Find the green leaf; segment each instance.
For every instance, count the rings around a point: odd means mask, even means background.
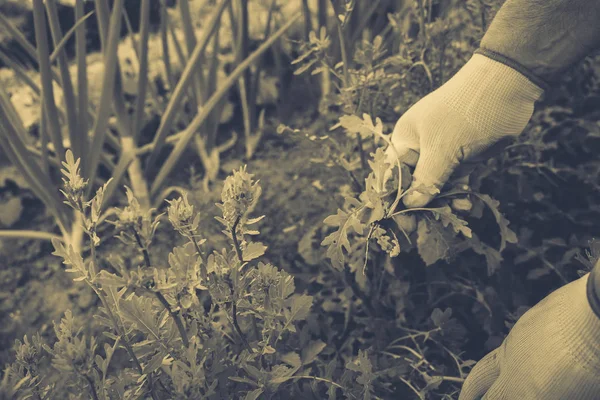
[[[431,318],[435,326],[438,327],[442,328],[447,322],[449,322],[452,315],[452,309],[448,308],[442,312],[440,308],[435,308],[431,314]]]
[[[503,259],[499,251],[484,243],[479,239],[477,235],[473,234],[473,236],[468,242],[468,244],[472,250],[476,253],[485,257],[487,266],[488,274],[490,276],[497,270],[498,270]]]
[[[94,280],[102,286],[105,287],[114,287],[118,288],[128,285],[125,279],[115,274],[110,273],[105,270],[101,270],[96,276]]]
[[[429,266],[440,260],[445,260],[449,258],[455,241],[455,233],[444,228],[441,222],[427,218],[419,220],[417,231],[417,246],[419,254],[427,266]]]
[[[158,370],[161,366],[164,358],[165,358],[165,354],[161,351],[160,351],[152,357],[148,363],[144,366],[143,371],[144,374],[150,374]]]
[[[309,364],[314,361],[327,345],[322,340],[315,340],[317,341],[312,341],[307,344],[302,350],[301,355],[302,364],[305,365]]]
[[[288,319],[291,321],[297,321],[304,320],[308,317],[313,301],[313,297],[308,295],[297,295],[292,298],[291,311]]]
[[[493,214],[499,227],[501,236],[501,241],[499,249],[501,253],[505,248],[507,243],[517,243],[518,241],[517,235],[508,226],[510,223],[503,215],[499,210],[500,202],[490,197],[489,195],[476,193],[477,194],[473,194],[480,199],[486,204]]]
[[[343,270],[345,261],[343,249],[350,253],[351,246],[347,235],[353,231],[360,235],[364,232],[364,228],[357,215],[357,211],[348,212],[338,209],[337,214],[328,217],[323,221],[327,225],[340,228],[326,237],[321,244],[323,246],[329,246],[327,250],[327,255],[331,260],[334,267],[339,270]]]
[[[443,226],[446,227],[451,226],[456,233],[461,233],[468,238],[472,238],[472,231],[468,226],[467,222],[461,219],[453,213],[450,206],[446,205],[446,206],[438,208],[433,208],[429,211],[433,212],[435,217],[440,220]]]
[[[260,388],[247,393],[244,399],[245,400],[255,400],[263,393],[264,389]]]
[[[385,152],[383,148],[379,147],[373,156],[373,159],[368,161],[370,167],[374,178],[372,187],[368,188],[373,190],[379,195],[388,193],[387,183],[392,176],[390,169],[392,168],[392,164],[387,162]]]
[[[281,27],[266,40],[250,55],[233,70],[222,85],[203,105],[198,115],[195,116],[188,126],[182,133],[182,135],[172,150],[156,176],[150,191],[151,196],[155,196],[158,192],[166,178],[181,158],[181,154],[187,149],[190,141],[197,133],[198,129],[206,120],[213,110],[221,101],[224,96],[228,94],[231,87],[238,82],[243,73],[287,31],[301,15],[298,13],[289,18]],[[157,165],[156,161],[158,157],[167,135],[172,127],[172,123],[165,124],[165,115],[161,121],[161,126],[155,136],[153,152],[147,162],[147,167],[152,168]],[[197,68],[198,63],[190,60],[186,66],[183,75],[190,74]],[[177,88],[181,87],[180,99],[182,99],[187,91],[186,83],[183,79],[178,83]],[[201,51],[200,47],[202,43],[198,43],[191,58],[195,55],[197,50]],[[174,101],[170,101],[170,105]]]
[[[151,298],[134,296],[121,302],[122,317],[135,325],[137,329],[147,334],[150,339],[157,340],[161,340],[160,331],[160,325],[158,319],[160,316],[153,307]]]
[[[251,242],[244,248],[242,252],[243,256],[243,260],[246,262],[251,261],[260,257],[265,254],[267,247],[263,244],[259,242]]]
[[[298,368],[303,364],[300,357],[297,353],[293,352],[289,352],[281,356],[281,361],[285,362],[287,364],[293,367]]]

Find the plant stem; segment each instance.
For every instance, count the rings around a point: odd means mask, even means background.
[[[189,342],[185,328],[178,312],[173,311],[165,297],[159,292],[154,292],[156,297],[161,303],[164,307],[169,313],[175,322],[179,331],[181,337],[184,345],[186,348],[189,347]]]
[[[154,295],[161,303],[168,312],[175,322],[178,329],[184,345],[186,348],[189,347],[189,342],[186,330],[178,312],[173,311],[170,305],[166,299],[163,294],[158,291],[153,291]],[[149,254],[147,248],[142,244],[141,239],[139,235],[135,229],[132,229],[136,240],[144,256],[145,263],[147,268],[151,268],[151,263]]]
[[[234,294],[234,288],[233,283],[229,282],[230,283],[230,287],[232,299],[232,319],[234,327],[237,332],[248,349],[250,353],[254,353],[254,351],[248,342],[246,337],[240,327],[237,318],[237,305],[236,300]],[[241,218],[242,217],[238,216],[235,221],[231,229],[232,239],[234,243],[234,247],[239,261],[240,261],[240,268],[244,264],[243,257],[241,248],[237,238],[236,231]]]
[[[341,52],[343,67],[343,87],[348,89],[349,85],[349,81],[348,60],[345,42],[345,38],[344,40],[342,25],[340,21],[336,16],[335,20],[336,20],[338,34]],[[332,6],[333,8],[333,1],[331,1]]]
[[[241,218],[242,217],[238,216],[235,221],[231,229],[232,241],[233,239],[234,247],[239,261],[242,266],[244,262],[242,251],[238,240],[236,235],[237,227],[239,224]]]
[[[197,252],[201,258],[202,262],[200,268],[200,270],[201,276],[204,281],[204,282],[208,281],[208,275],[206,261],[195,237],[192,236],[190,239],[194,245]]]
[[[84,376],[84,377],[87,381],[90,387],[90,390],[93,400],[99,400],[99,398],[96,390],[95,385],[93,381],[89,376],[85,375]]]

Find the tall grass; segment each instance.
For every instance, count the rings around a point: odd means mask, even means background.
[[[81,177],[90,182],[84,198],[91,198],[93,188],[111,179],[104,196],[107,203],[113,200],[116,189],[125,178],[142,206],[146,208],[160,200],[161,191],[167,178],[192,140],[206,170],[206,180],[214,179],[220,153],[234,144],[235,136],[224,145],[217,146],[218,127],[226,95],[241,78],[250,76],[249,67],[260,64],[261,56],[290,28],[300,15],[291,16],[277,31],[270,35],[271,11],[265,33],[265,41],[251,54],[248,43],[239,42],[235,69],[217,86],[217,78],[220,68],[220,28],[224,10],[231,6],[230,0],[221,0],[213,7],[200,35],[196,37],[196,29],[186,0],[181,0],[178,5],[185,37],[185,47],[179,43],[167,18],[168,11],[163,1],[160,33],[163,44],[163,60],[170,89],[164,109],[148,77],[151,0],[142,0],[140,7],[140,33],[136,40],[124,10],[124,0],[115,0],[111,8],[106,0],[94,0],[94,11],[84,15],[84,0],[76,0],[74,10],[76,23],[65,32],[59,21],[56,0],[33,0],[33,7],[36,47],[29,43],[22,33],[0,14],[0,24],[36,62],[40,78],[39,86],[29,76],[26,70],[1,50],[0,57],[41,99],[40,137],[37,145],[26,130],[5,89],[0,86],[0,117],[4,122],[0,127],[0,145],[10,160],[19,170],[53,217],[62,240],[76,249],[80,248],[83,229],[80,217],[67,210],[58,197],[55,170],[60,169],[68,148],[81,160]],[[133,113],[129,115],[122,87],[118,50],[123,19],[129,30],[139,65],[136,98],[133,103]],[[94,16],[98,22],[104,67],[99,100],[95,105],[90,104],[88,51],[86,44],[87,19]],[[149,93],[156,112],[161,112],[159,126],[150,144],[139,148],[140,133],[145,129],[148,119],[145,104]],[[56,237],[56,232],[0,230],[0,238],[24,237],[49,240]],[[244,101],[245,120],[256,111],[253,104],[259,82],[256,75],[251,81],[246,77],[246,84],[254,88]],[[169,31],[173,36],[175,49],[184,66],[180,77],[175,76],[168,42]],[[65,51],[66,42],[75,39],[75,60],[70,62]],[[235,24],[246,33],[248,18],[241,14]],[[57,104],[54,91],[58,87],[63,92],[64,104]],[[182,112],[186,101],[193,106],[190,116]],[[174,128],[183,123],[188,125],[179,133]],[[75,63],[76,73],[71,76],[70,63]],[[167,157],[165,163],[157,163],[165,152]],[[51,33],[51,44],[46,34],[48,27]]]

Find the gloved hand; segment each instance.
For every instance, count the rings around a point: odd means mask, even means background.
[[[440,189],[461,162],[470,159],[505,138],[518,135],[522,132],[532,115],[535,102],[544,91],[515,69],[480,54],[475,54],[448,82],[416,103],[398,121],[392,134],[391,140],[396,152],[390,147],[387,151],[388,160],[395,162],[397,156],[405,163],[411,166],[416,166],[411,187],[434,186]],[[430,194],[413,191],[404,197],[404,204],[409,207],[422,207],[432,199]]]
[[[593,313],[586,296],[586,285],[589,274],[566,285],[552,293],[524,314],[517,322],[501,345],[478,362],[467,378],[458,400],[477,400],[483,395],[485,400],[513,399],[532,400],[565,400],[569,399],[586,400],[600,400],[600,318]]]

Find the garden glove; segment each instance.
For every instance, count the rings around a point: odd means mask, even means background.
[[[532,115],[535,101],[542,95],[544,90],[515,69],[481,54],[475,54],[449,81],[413,105],[398,121],[392,134],[391,141],[394,147],[387,150],[388,160],[395,161],[398,156],[402,162],[415,167],[411,189],[423,186],[441,188],[462,161],[470,159],[505,138],[518,136],[524,129]],[[404,197],[404,204],[409,207],[423,207],[433,198],[431,191],[423,191],[413,190]]]
[[[528,311],[519,319],[501,345],[478,362],[469,375],[459,396],[459,400],[478,400],[484,395],[483,400],[542,400],[600,400],[600,319],[593,311],[586,295],[586,285],[590,273],[583,277],[556,290]]]

